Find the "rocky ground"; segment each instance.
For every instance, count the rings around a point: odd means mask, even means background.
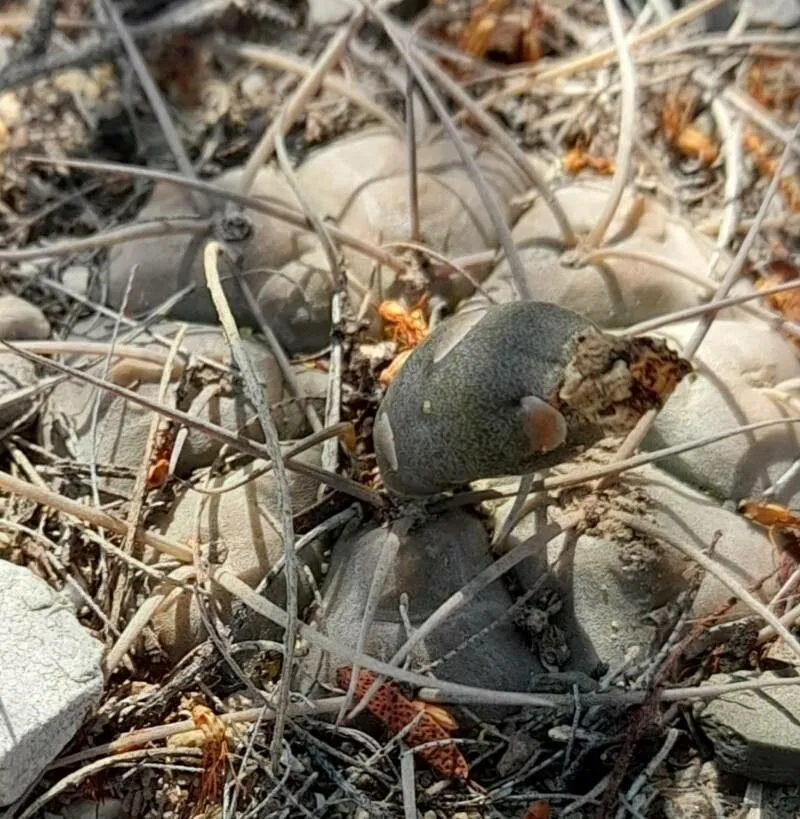
[[[800,483],[799,72],[800,8],[796,2],[520,0],[367,2],[30,0],[0,10],[0,623],[0,817],[361,817],[543,819],[550,817],[795,817],[800,807]]]

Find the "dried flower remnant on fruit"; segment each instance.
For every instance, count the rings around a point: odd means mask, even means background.
[[[690,364],[682,359],[661,340],[645,337],[630,339],[616,338],[593,329],[581,333],[574,341],[572,355],[565,369],[562,380],[551,403],[567,418],[576,417],[601,427],[607,434],[622,434],[631,430],[645,412],[651,409],[660,408],[678,384],[691,370]]]
[[[385,389],[395,377],[411,353],[429,334],[428,322],[424,310],[427,297],[423,297],[420,301],[411,308],[407,308],[402,302],[394,300],[387,300],[381,303],[378,308],[378,313],[384,324],[384,337],[396,344],[398,353],[388,366],[380,373],[379,382]]]
[[[428,713],[422,703],[416,703],[404,697],[396,685],[384,682],[370,700],[366,709],[396,735],[413,723],[413,727],[404,734],[404,741],[411,748],[436,741],[443,744],[422,748],[418,753],[440,776],[450,779],[468,780],[469,770],[467,762],[451,738],[448,730],[442,725],[440,715],[436,717]],[[375,674],[361,670],[355,686],[355,698],[360,701],[376,679]],[[352,667],[346,665],[337,671],[337,685],[347,691],[352,677]]]

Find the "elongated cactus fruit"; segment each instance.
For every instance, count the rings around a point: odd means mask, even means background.
[[[520,474],[561,462],[603,437],[628,432],[648,409],[661,406],[691,367],[660,340],[647,337],[629,339],[612,336],[575,313],[548,303],[524,302],[465,312],[445,321],[410,356],[390,386],[375,418],[374,441],[381,476],[389,491],[408,496],[430,495],[479,478]]]

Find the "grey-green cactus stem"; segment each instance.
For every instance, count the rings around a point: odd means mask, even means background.
[[[388,490],[411,497],[434,494],[475,479],[528,472],[559,463],[608,434],[620,434],[632,428],[645,410],[660,405],[690,368],[662,342],[647,338],[621,339],[602,332],[584,317],[552,304],[525,302],[466,312],[444,322],[408,359],[388,390],[376,417],[374,440],[380,473]]]

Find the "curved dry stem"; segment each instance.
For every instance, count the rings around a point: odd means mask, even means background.
[[[713,311],[718,311],[724,308],[742,305],[754,300],[800,288],[800,280],[795,280],[763,290],[728,298],[715,302],[675,311],[643,322],[626,329],[625,335],[630,336],[639,335],[670,324],[703,315]],[[780,316],[776,316],[779,324],[783,321]]]
[[[518,250],[493,195],[469,149],[464,142],[446,108],[422,69],[416,64],[417,57],[394,24],[372,4],[365,0],[359,0],[371,12],[381,24],[412,73],[419,87],[448,133],[456,148],[489,216],[506,255],[518,294],[524,300],[530,300],[532,296]]]
[[[102,232],[93,236],[70,239],[39,248],[18,250],[0,249],[0,261],[14,263],[75,254],[87,250],[95,250],[102,247],[112,247],[119,244],[143,239],[186,234],[191,235],[202,235],[210,233],[211,223],[207,218],[171,217],[157,220],[142,222]]]
[[[423,244],[412,241],[394,241],[386,243],[382,247],[394,249],[409,249],[425,255],[437,262],[443,267],[455,274],[461,276],[478,292],[491,303],[496,303],[495,301],[482,285],[466,268],[459,265],[456,260],[451,260],[443,254]],[[493,260],[496,254],[492,250],[488,255],[489,261]]]
[[[668,260],[649,253],[617,249],[613,247],[604,247],[593,251],[585,257],[586,261],[601,261],[606,258],[615,258],[636,261],[646,264],[656,266],[695,284],[711,294],[715,293],[715,288],[710,280],[692,272]],[[747,303],[752,297],[748,297],[744,302],[744,310],[774,327],[782,327],[794,334],[800,334],[800,325],[784,318],[776,313],[772,313],[762,308]],[[708,306],[714,302],[709,302],[702,310],[698,309],[700,314],[704,313],[713,308]],[[628,329],[626,333],[633,333],[632,329]]]
[[[58,511],[77,520],[97,526],[124,537],[128,530],[128,525],[126,521],[79,502],[67,498],[53,491],[19,479],[0,471],[0,488],[5,492],[23,497],[36,503]],[[184,563],[192,563],[192,551],[184,546],[159,535],[146,532],[141,527],[136,530],[135,539],[137,543],[150,547],[161,553],[172,557]]]
[[[178,174],[117,163],[69,159],[53,159],[41,156],[25,156],[26,161],[50,165],[55,164],[100,172],[105,172],[171,183],[203,192],[224,201],[229,201],[280,220],[306,231],[313,232],[313,227],[302,212],[283,204],[240,194],[220,188],[214,184],[195,179],[188,179]],[[387,266],[398,273],[406,273],[406,266],[399,260],[372,244],[332,226],[328,226],[331,237],[339,243],[350,247],[367,257]]]
[[[514,706],[546,708],[559,708],[575,706],[575,698],[571,695],[505,691],[474,687],[438,680],[378,660],[360,653],[320,632],[315,628],[300,622],[300,636],[309,643],[332,655],[344,657],[349,662],[391,679],[409,684],[420,689],[418,697],[429,702],[485,703],[498,706]],[[649,690],[631,691],[611,690],[580,695],[579,701],[583,707],[598,704],[634,704],[656,697],[657,701],[671,702],[695,698],[704,699],[713,698],[736,690],[747,690],[774,685],[799,685],[800,677],[711,686],[669,689],[654,693]],[[212,571],[212,579],[227,591],[257,613],[281,627],[286,623],[286,612],[269,600],[256,594],[253,589],[225,568]]]
[[[720,283],[710,304],[711,306],[725,298],[729,290],[739,276],[747,260],[748,256],[770,204],[776,192],[784,170],[789,159],[791,142],[784,149],[774,175],[762,201],[755,220],[743,241],[736,256],[731,263],[728,270]],[[624,441],[616,456],[620,460],[627,458],[641,443],[657,417],[658,410],[650,410],[645,414],[637,425]],[[717,314],[715,311],[710,313],[705,313],[700,317],[697,327],[682,351],[685,358],[691,361],[711,326]],[[792,140],[796,139],[800,129],[800,121],[794,128]],[[602,481],[598,488],[605,486],[608,481]]]
[[[564,245],[569,248],[575,246],[577,239],[567,215],[554,194],[547,181],[537,170],[517,144],[504,129],[432,60],[418,50],[415,55],[424,68],[435,78],[448,94],[475,118],[498,143],[527,179],[529,184],[538,191],[559,227]]]
[[[50,801],[64,791],[79,784],[85,779],[94,775],[108,768],[133,762],[173,757],[187,757],[196,759],[198,763],[197,771],[202,772],[203,749],[199,748],[179,748],[169,747],[167,748],[152,748],[133,750],[118,754],[112,755],[89,764],[67,775],[40,796],[19,815],[18,819],[30,819],[41,814],[42,808]]]
[[[725,172],[724,208],[716,243],[716,249],[709,262],[708,275],[714,280],[717,265],[725,250],[730,244],[735,234],[739,216],[739,199],[742,187],[741,175],[742,163],[742,122],[738,120],[734,123],[726,106],[716,97],[711,103],[711,112],[722,140],[724,152]]]
[[[401,543],[401,539],[406,536],[412,524],[411,519],[402,519],[389,525],[373,573],[360,625],[356,646],[356,652],[364,653],[372,625],[383,595],[385,582],[395,562]],[[345,720],[345,716],[351,707],[359,676],[359,665],[354,663],[345,697],[337,717],[337,725]],[[377,678],[350,714],[350,719],[363,709],[380,684],[382,678]]]
[[[49,770],[68,766],[108,754],[117,754],[155,742],[166,740],[176,735],[196,729],[197,725],[192,718],[171,723],[131,731],[108,743],[91,747],[59,758],[49,766]],[[340,695],[317,700],[307,700],[290,704],[289,717],[308,716],[336,713],[343,699]],[[275,718],[275,711],[267,707],[259,707],[219,714],[217,718],[227,725],[258,721],[269,722]],[[279,649],[281,644],[275,644]]]
[[[276,503],[282,538],[284,555],[287,619],[284,638],[284,669],[279,687],[274,732],[270,748],[272,772],[276,773],[280,769],[283,738],[291,691],[290,680],[296,644],[298,617],[298,559],[294,549],[295,542],[291,492],[286,466],[283,461],[278,433],[257,380],[254,366],[245,349],[237,326],[221,284],[217,263],[218,257],[223,251],[221,245],[212,241],[207,244],[204,251],[204,267],[207,286],[233,357],[243,377],[245,394],[255,409],[264,435],[265,445],[273,465],[276,484]]]
[[[113,0],[100,0],[120,40],[164,136],[166,142],[181,172],[190,179],[196,176],[194,168],[185,151],[157,87],[138,48]],[[205,216],[210,214],[209,204],[199,196],[189,195],[198,212]]]
[[[621,80],[620,121],[618,146],[615,161],[616,168],[608,197],[601,214],[585,241],[585,245],[589,250],[598,247],[602,242],[618,208],[631,173],[633,155],[637,86],[635,66],[626,41],[621,12],[617,0],[604,0],[611,32],[618,57]]]

